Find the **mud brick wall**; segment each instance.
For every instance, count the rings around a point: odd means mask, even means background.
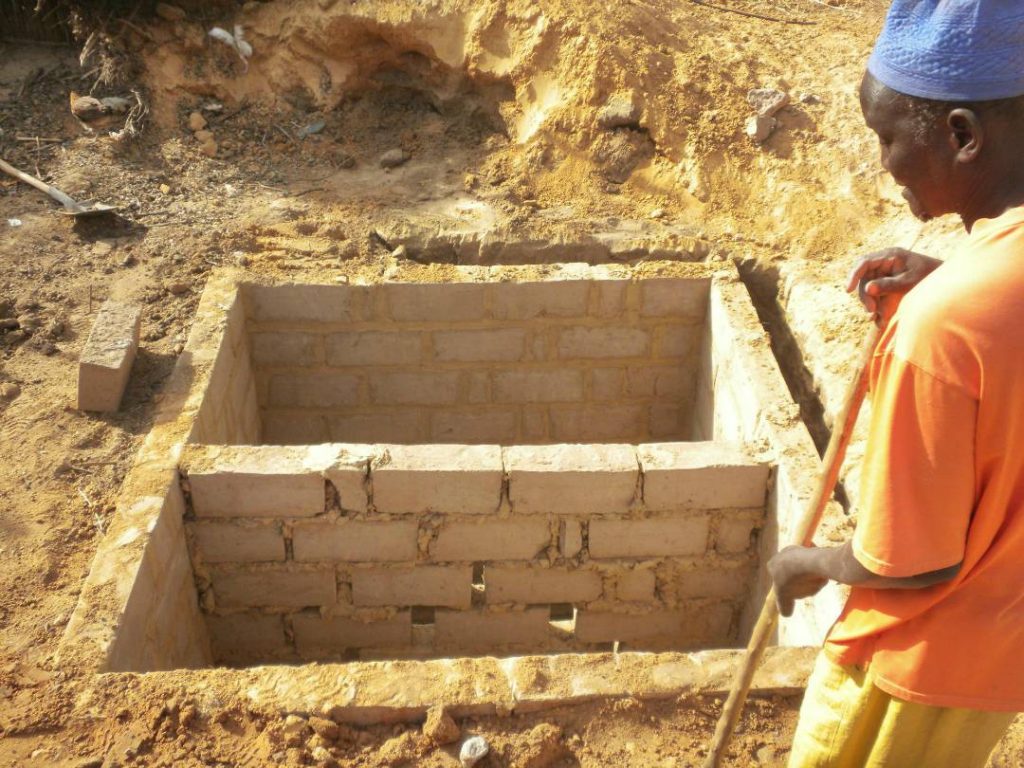
[[[265,443],[290,445],[337,442],[540,444],[691,439],[698,349],[706,319],[709,278],[587,279],[429,284],[245,286],[249,338]]]
[[[181,460],[182,482],[189,500],[186,528],[197,586],[217,663],[246,664],[271,661],[430,656],[607,649],[615,641],[639,650],[734,646],[758,560],[756,541],[764,520],[769,467],[738,448],[717,442],[544,446],[444,445],[187,446]]]
[[[245,313],[241,302],[236,302],[226,313],[223,337],[218,347],[201,407],[197,413],[190,437],[191,443],[259,444],[261,440],[261,423],[248,337],[245,328]]]
[[[193,574],[183,529],[185,502],[178,482],[166,483],[166,497],[148,496],[135,500],[129,509],[122,510],[124,521],[128,524],[118,541],[126,546],[147,530],[149,539],[143,556],[135,568],[126,568],[116,548],[107,552],[105,566],[111,574],[120,570],[127,591],[124,610],[118,621],[118,631],[105,660],[104,671],[157,670],[206,667],[212,659],[207,630],[198,606]]]

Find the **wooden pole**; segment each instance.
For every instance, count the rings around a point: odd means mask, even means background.
[[[867,339],[857,371],[847,390],[843,408],[835,422],[823,461],[823,471],[815,492],[795,530],[794,542],[809,547],[834,490],[859,412],[868,388],[870,363],[881,334],[880,328],[874,326]],[[778,619],[778,609],[773,587],[767,596],[751,636],[741,665],[737,672],[717,725],[709,755],[703,764],[704,768],[720,768],[729,741],[741,714],[756,670],[773,635]]]

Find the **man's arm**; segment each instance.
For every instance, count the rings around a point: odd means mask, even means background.
[[[768,569],[773,581],[780,612],[783,616],[791,615],[795,600],[815,594],[830,580],[849,585],[877,589],[919,589],[929,587],[952,580],[959,572],[961,564],[908,577],[888,577],[875,574],[862,565],[854,555],[851,541],[839,547],[825,548],[794,546],[785,548],[769,561]]]

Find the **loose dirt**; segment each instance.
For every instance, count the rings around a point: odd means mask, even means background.
[[[57,214],[53,201],[10,178],[0,182],[0,766],[341,764],[350,766],[457,765],[453,746],[435,746],[413,726],[320,729],[228,701],[215,710],[198,708],[180,688],[142,697],[130,685],[100,706],[79,702],[84,671],[55,664],[54,655],[125,473],[153,418],[154,399],[183,345],[208,272],[228,263],[259,273],[317,269],[329,280],[425,275],[443,281],[450,265],[414,262],[381,234],[404,228],[466,238],[494,229],[556,239],[597,226],[659,232],[675,226],[710,244],[709,259],[745,261],[769,282],[769,295],[783,272],[819,285],[836,284],[858,253],[910,240],[918,230],[879,168],[874,139],[860,122],[855,88],[886,4],[881,0],[768,0],[573,2],[566,0],[276,0],[244,3],[181,3],[184,14],[109,16],[92,43],[116,55],[79,66],[79,49],[0,42],[0,155],[72,195],[117,204],[122,219],[74,222]],[[697,765],[712,731],[719,702],[697,698],[653,705],[629,701],[520,716],[463,720],[460,729],[487,737],[492,751],[481,766]],[[142,345],[120,412],[101,416],[75,411],[76,362],[98,308],[108,296],[143,302]],[[783,765],[798,701],[753,701],[735,745],[732,765]],[[90,126],[73,118],[68,107],[70,92],[137,97],[149,108],[138,138],[111,139],[124,118]],[[820,307],[827,368],[841,379],[862,328],[854,302],[845,300]],[[756,145],[744,133],[750,88],[779,88],[793,97],[768,140]],[[242,24],[254,52],[248,62],[205,30]],[[1019,765],[1023,740],[1017,732],[1002,745],[993,765]],[[600,116],[608,101],[627,105],[616,127]]]

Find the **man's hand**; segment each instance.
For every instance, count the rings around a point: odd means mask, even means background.
[[[859,290],[860,299],[877,324],[882,325],[887,324],[895,312],[900,299],[923,279],[943,263],[941,260],[899,248],[890,248],[863,256],[848,276],[847,291]]]
[[[817,561],[820,551],[810,547],[790,546],[783,549],[768,561],[767,567],[773,582],[780,614],[787,617],[792,614],[795,600],[812,596],[821,590],[829,580],[820,573]]]

